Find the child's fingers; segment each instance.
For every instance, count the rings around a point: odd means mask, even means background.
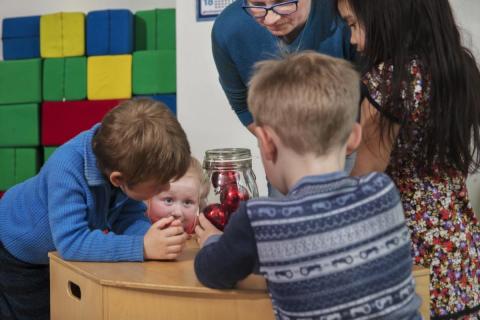
[[[170,226],[162,231],[166,232],[165,233],[165,236],[168,237],[170,237],[178,235],[185,233],[183,227],[184,226]]]
[[[199,217],[199,223],[202,228],[206,231],[219,231],[202,213]]]
[[[181,220],[179,219],[175,219],[175,220],[171,222],[170,226],[183,226],[183,224]]]
[[[182,234],[176,235],[171,236],[166,239],[167,246],[177,245],[178,244],[182,244],[182,245],[186,242],[187,238],[186,232]]]
[[[159,220],[152,225],[154,227],[160,229],[162,229],[166,227],[171,223],[174,221],[174,217],[170,216],[168,217],[159,219]]]
[[[174,253],[178,253],[182,252],[184,246],[182,245],[172,245],[167,247],[167,253],[169,254]]]

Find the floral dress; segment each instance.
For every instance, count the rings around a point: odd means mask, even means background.
[[[393,104],[389,93],[384,96],[382,92],[391,93],[393,65],[380,64],[365,74],[362,79],[363,84],[368,91],[367,97],[375,108],[392,121],[399,119],[408,119],[400,130],[391,154],[391,159],[386,171],[395,182],[400,192],[408,225],[411,231],[412,243],[412,253],[415,264],[429,268],[431,281],[430,288],[432,319],[480,319],[480,228],[469,201],[466,185],[466,177],[460,172],[451,167],[445,167],[434,163],[431,170],[425,170],[424,162],[425,152],[422,142],[425,136],[425,129],[428,124],[429,113],[430,82],[427,74],[422,74],[423,67],[420,61],[413,59],[407,68],[413,79],[411,83],[407,83],[403,86],[413,86],[408,90],[401,92],[401,103]],[[409,130],[403,130],[409,125]]]

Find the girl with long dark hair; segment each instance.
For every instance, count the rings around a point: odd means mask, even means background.
[[[480,143],[480,72],[472,53],[464,47],[448,0],[338,0],[338,9],[351,28],[351,42],[364,57],[365,68],[362,79],[365,98],[362,104],[361,120],[364,136],[358,152],[353,174],[358,175],[373,171],[385,171],[392,177],[400,191],[408,225],[411,231],[414,264],[430,268],[431,319],[480,319],[480,228],[470,204],[466,184],[466,175],[479,168],[480,162],[478,150]]]

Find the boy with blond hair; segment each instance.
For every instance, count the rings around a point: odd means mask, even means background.
[[[343,170],[347,148],[354,149],[358,146],[361,135],[360,125],[356,122],[360,89],[359,75],[348,62],[312,52],[305,52],[281,59],[259,63],[251,81],[248,101],[256,126],[255,131],[268,180],[287,197],[281,199],[259,198],[244,202],[232,217],[222,234],[201,214],[196,231],[201,248],[195,260],[195,269],[198,279],[207,286],[214,288],[232,288],[237,282],[253,272],[262,274],[266,279],[276,319],[421,319],[419,312],[420,301],[415,292],[410,253],[410,238],[405,222],[398,192],[390,179],[383,173],[374,173],[361,177],[349,177]]]
[[[168,186],[170,180],[181,177],[190,165],[190,148],[184,131],[172,113],[161,103],[146,99],[124,101],[105,115],[101,123],[78,135],[57,149],[36,176],[11,188],[0,201],[0,319],[49,319],[49,279],[48,252],[56,250],[63,259],[89,261],[143,261],[147,259],[175,259],[181,251],[187,237],[180,223],[172,217],[165,218],[152,225],[144,214],[146,207],[143,202]]]

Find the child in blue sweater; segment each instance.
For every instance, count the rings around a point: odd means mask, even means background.
[[[214,288],[230,288],[253,272],[262,274],[266,279],[276,319],[421,319],[419,312],[420,300],[415,292],[410,251],[410,239],[397,189],[384,173],[374,173],[360,177],[349,177],[343,170],[347,148],[356,149],[361,137],[361,128],[356,122],[360,89],[359,75],[347,61],[311,52],[305,52],[278,60],[267,61],[257,64],[256,71],[251,81],[248,102],[255,121],[255,131],[267,177],[274,187],[286,195],[285,199],[259,198],[244,202],[232,216],[222,235],[202,214],[196,231],[201,249],[195,259],[195,271],[198,278],[205,285]]]
[[[123,102],[104,117],[101,123],[78,135],[57,149],[37,175],[9,189],[0,202],[0,319],[49,319],[49,281],[48,252],[56,250],[64,259],[86,261],[143,261],[147,259],[175,259],[181,251],[187,237],[180,222],[171,217],[162,219],[151,225],[145,214],[146,207],[143,201],[167,188],[170,180],[182,176],[190,165],[190,148],[185,133],[174,116],[163,104],[152,100],[142,99]]]

